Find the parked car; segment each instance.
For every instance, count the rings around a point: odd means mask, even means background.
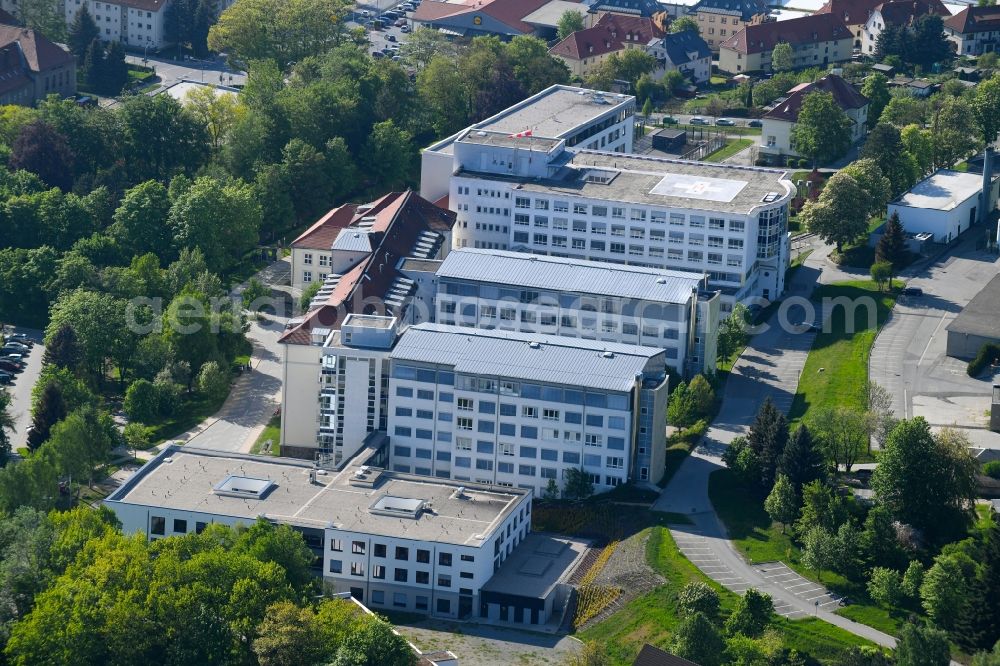
[[[762,121],[757,119],[753,119],[755,120],[751,120],[747,123],[748,127],[758,128],[762,127]]]
[[[737,124],[732,119],[726,118],[719,118],[714,122],[718,126],[734,126]]]
[[[663,117],[662,124],[665,125],[673,125],[678,124],[678,120],[672,116],[667,115]]]
[[[908,296],[915,296],[917,297],[925,295],[922,289],[918,287],[907,287],[902,290],[902,294]]]
[[[406,19],[404,18],[400,18],[395,21],[394,25],[398,27],[405,27],[406,25]]]
[[[400,62],[401,60],[401,56],[397,55],[393,55],[391,59],[395,62]]]
[[[30,351],[29,346],[14,342],[8,342],[2,347],[2,351],[4,354],[15,353],[27,355]]]
[[[398,39],[394,36],[396,35],[389,34],[385,34],[385,39],[390,42],[396,42],[397,40]]]
[[[4,385],[12,383],[14,379],[14,375],[12,373],[5,371],[0,371],[0,385]]]
[[[6,359],[0,358],[0,370],[6,371],[12,373],[18,373],[23,371],[23,367],[12,361]]]
[[[403,33],[408,33],[411,31],[410,30],[409,26],[404,24],[400,27],[400,31]]]
[[[17,341],[30,346],[34,344],[32,340],[24,333],[11,333],[10,335],[6,336],[8,341]]]
[[[381,51],[374,51],[372,54],[373,57],[377,59],[380,58],[385,57],[385,54]]]
[[[705,118],[698,116],[693,116],[690,121],[690,125],[708,125],[709,123]]]

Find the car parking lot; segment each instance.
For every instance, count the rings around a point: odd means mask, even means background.
[[[408,8],[418,6],[421,0],[391,1],[372,4],[361,3],[355,6],[349,25],[353,27],[363,27],[368,35],[372,53],[374,57],[398,58],[400,49],[405,42],[413,26],[409,18],[413,12]],[[382,24],[379,28],[377,21]]]
[[[44,351],[42,344],[43,332],[39,330],[19,328],[14,328],[7,331],[26,335],[34,344],[25,357],[23,370],[13,373],[13,382],[0,387],[0,390],[6,390],[12,395],[12,402],[10,408],[11,413],[14,418],[15,430],[12,434],[11,441],[13,449],[26,446],[27,429],[31,422],[30,412],[32,388],[37,380],[41,370]],[[8,356],[5,351],[1,356]]]

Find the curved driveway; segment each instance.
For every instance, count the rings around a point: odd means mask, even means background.
[[[761,404],[768,397],[786,413],[790,407],[814,334],[783,331],[777,327],[777,313],[768,320],[769,330],[756,334],[736,364],[727,382],[718,416],[695,451],[684,461],[654,505],[654,510],[687,514],[694,524],[671,526],[671,534],[684,554],[707,575],[729,589],[741,594],[748,587],[754,587],[771,595],[778,613],[791,618],[813,615],[857,635],[887,647],[896,645],[893,637],[835,614],[827,608],[836,608],[836,601],[823,591],[812,587],[812,594],[799,594],[785,581],[788,573],[774,570],[777,566],[752,566],[735,550],[708,497],[708,476],[724,466],[720,457],[730,441],[746,431]],[[803,267],[798,270],[789,286],[789,295],[808,297],[819,280],[826,253],[819,252],[808,258]]]

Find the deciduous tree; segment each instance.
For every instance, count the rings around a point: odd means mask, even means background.
[[[726,632],[730,635],[741,634],[750,638],[754,638],[762,634],[771,621],[774,610],[774,605],[771,596],[761,592],[755,588],[751,587],[737,600],[735,607],[725,623]]]
[[[774,486],[764,502],[764,507],[771,519],[782,524],[782,533],[784,533],[787,526],[795,521],[798,515],[798,499],[794,485],[785,475],[778,474]]]
[[[853,177],[847,174],[838,172],[829,179],[817,200],[807,202],[801,213],[802,218],[809,229],[821,237],[824,241],[836,244],[838,253],[843,251],[843,246],[854,241],[868,230],[867,218],[870,207],[868,196]]]
[[[557,27],[557,34],[560,39],[564,39],[574,32],[584,29],[584,18],[582,13],[578,11],[574,11],[570,10],[563,13],[558,22]]]
[[[66,138],[51,125],[43,120],[37,120],[26,125],[22,128],[11,148],[9,165],[14,170],[23,169],[36,174],[47,184],[65,191],[72,187],[73,179],[73,166],[74,156],[68,145]]]
[[[792,144],[796,151],[809,159],[814,166],[826,164],[839,158],[845,154],[850,145],[850,121],[843,110],[834,101],[830,93],[816,91],[806,95],[803,101],[795,124],[791,132]]]
[[[926,421],[920,417],[899,422],[888,438],[881,453],[880,462],[872,476],[871,485],[877,501],[887,507],[897,519],[918,529],[933,540],[957,533],[968,523],[976,492],[976,465],[968,452],[967,443],[955,433],[933,436]]]
[[[880,73],[875,72],[866,77],[862,85],[861,92],[869,101],[868,116],[868,121],[869,127],[876,126],[883,111],[890,100],[890,94],[888,86],[888,79]]]
[[[895,661],[898,666],[947,666],[950,662],[950,650],[947,634],[940,630],[910,621],[903,626],[899,633],[895,653]]]
[[[699,612],[683,619],[674,632],[671,644],[671,651],[681,657],[703,666],[717,666],[721,663],[725,645],[723,640],[716,629],[705,615]]]
[[[794,53],[791,45],[787,42],[781,41],[776,44],[772,50],[771,63],[771,67],[773,71],[778,72],[788,71],[794,68]]]

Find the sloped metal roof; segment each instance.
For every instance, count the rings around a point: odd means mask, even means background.
[[[392,354],[393,361],[409,361],[453,366],[454,372],[620,392],[631,390],[637,378],[649,369],[650,374],[663,371],[663,349],[504,330],[485,330],[425,323],[409,327],[396,344]]]
[[[462,248],[451,251],[437,272],[438,277],[560,292],[639,299],[659,303],[686,304],[701,281],[701,275],[694,273],[650,268],[495,250]]]

